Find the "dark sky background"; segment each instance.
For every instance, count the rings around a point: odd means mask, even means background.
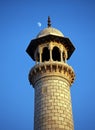
[[[95,70],[95,0],[0,0],[0,130],[33,130],[34,106],[34,89],[30,85],[28,79],[28,75],[29,71],[35,64],[25,51],[31,39],[34,39],[39,32],[43,29],[47,27],[47,20],[48,14],[51,18],[52,26],[60,30],[65,36],[70,38],[76,49],[68,63],[75,69],[76,79],[74,83],[71,88],[72,105],[73,109],[73,114],[75,130],[95,130]],[[41,27],[37,26],[39,21],[41,23]]]

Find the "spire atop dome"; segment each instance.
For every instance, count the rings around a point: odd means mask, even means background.
[[[51,27],[51,20],[49,15],[48,17],[48,25],[47,23],[48,27]]]

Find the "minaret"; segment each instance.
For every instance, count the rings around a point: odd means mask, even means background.
[[[35,109],[34,118],[34,130],[74,130],[73,117],[72,112],[72,108],[70,92],[70,87],[74,81],[75,75],[73,70],[72,67],[67,64],[67,61],[70,57],[74,51],[75,49],[69,38],[64,37],[64,35],[58,30],[52,27],[51,26],[51,21],[49,16],[48,19],[48,27],[43,30],[39,33],[35,39],[31,40],[31,41],[26,51],[32,59],[36,62],[34,67],[30,70],[29,74],[29,78],[30,84],[32,84],[35,91],[35,105],[34,111]]]

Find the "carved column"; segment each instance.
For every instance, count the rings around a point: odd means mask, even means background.
[[[42,48],[43,47],[39,46],[39,58],[40,64],[42,61]]]
[[[49,45],[50,55],[50,61],[52,61],[52,51],[53,47],[51,42]]]

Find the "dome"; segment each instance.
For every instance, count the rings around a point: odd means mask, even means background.
[[[64,36],[61,31],[60,31],[56,29],[51,27],[48,27],[44,29],[45,30],[40,31],[38,35],[37,34],[37,38],[38,38],[49,35],[50,33],[52,35],[64,37]]]

